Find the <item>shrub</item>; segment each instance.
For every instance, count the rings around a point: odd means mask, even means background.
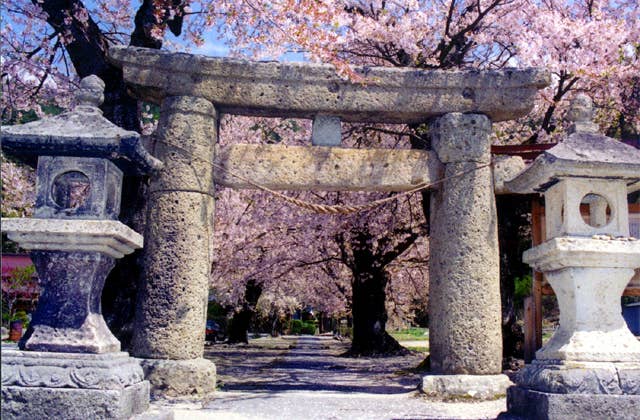
[[[289,326],[289,330],[290,334],[294,335],[307,334],[314,335],[316,331],[316,327],[317,327],[315,322],[304,322],[300,320],[295,319],[290,321]]]
[[[303,322],[301,333],[304,334],[315,335],[316,329],[316,327],[315,323],[311,322]]]
[[[289,326],[290,334],[297,335],[301,334],[303,324],[302,320],[294,319],[290,321]]]

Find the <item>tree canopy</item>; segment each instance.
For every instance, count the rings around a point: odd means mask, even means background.
[[[94,0],[6,0],[0,7],[4,20],[0,35],[3,91],[0,104],[3,123],[16,123],[29,111],[41,116],[52,106],[67,108],[80,78],[95,73],[106,82],[105,116],[124,128],[153,131],[153,109],[128,95],[120,71],[109,63],[105,54],[111,43],[177,50],[195,49],[217,42],[226,44],[233,56],[277,59],[295,51],[308,60],[333,64],[343,77],[358,80],[350,64],[447,69],[468,67],[482,69],[535,66],[549,69],[554,77],[551,86],[541,91],[531,114],[517,121],[494,125],[495,143],[531,143],[551,141],[563,132],[562,118],[569,98],[576,92],[586,92],[594,99],[602,129],[619,136],[637,136],[640,130],[640,6],[636,0],[428,0],[391,1],[379,0],[222,0],[217,2],[178,0]],[[240,304],[248,280],[262,282],[269,297],[281,296],[283,305],[290,305],[291,297],[331,313],[349,311],[355,283],[378,279],[377,287],[388,292],[387,309],[402,313],[425,301],[428,196],[419,194],[361,214],[341,218],[304,213],[260,192],[218,191],[215,238],[216,258],[212,271],[212,283],[220,299],[230,304]],[[302,145],[310,138],[308,121],[224,117],[221,126],[221,142],[283,142]],[[354,147],[429,147],[428,137],[420,127],[344,125],[345,144]],[[3,214],[27,214],[29,187],[24,187],[24,172],[5,160],[2,165]],[[382,194],[305,193],[302,198],[333,204],[371,201]]]

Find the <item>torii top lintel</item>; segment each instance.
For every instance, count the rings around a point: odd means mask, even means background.
[[[540,69],[466,70],[421,70],[408,68],[356,67],[355,71],[363,77],[362,82],[350,82],[339,77],[332,66],[306,63],[258,62],[224,58],[215,58],[183,53],[171,53],[147,48],[112,46],[109,50],[109,60],[123,69],[125,81],[140,98],[158,104],[165,96],[199,96],[211,101],[220,112],[240,115],[312,118],[318,115],[335,115],[348,122],[421,123],[432,117],[454,112],[487,114],[493,121],[511,120],[525,115],[531,110],[536,92],[550,83],[549,72]]]

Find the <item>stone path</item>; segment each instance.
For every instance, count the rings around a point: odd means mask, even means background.
[[[152,403],[154,409],[172,408],[176,419],[194,420],[203,419],[263,419],[267,420],[284,419],[474,419],[495,418],[505,407],[505,399],[479,403],[446,403],[427,399],[416,391],[420,376],[406,370],[417,365],[424,357],[419,354],[401,357],[381,358],[346,358],[338,356],[349,347],[329,337],[305,336],[252,340],[248,346],[237,347],[222,345],[208,347],[206,356],[217,364],[221,390],[208,400],[197,402],[184,400],[160,401]]]

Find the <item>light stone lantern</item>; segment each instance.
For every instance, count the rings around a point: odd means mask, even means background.
[[[570,414],[572,418],[630,418],[640,413],[640,342],[629,330],[621,314],[621,295],[640,264],[640,241],[629,236],[627,193],[629,185],[640,182],[640,150],[598,133],[596,124],[592,122],[592,106],[590,98],[579,94],[572,104],[568,117],[573,123],[570,136],[537,158],[532,165],[507,184],[507,188],[516,193],[544,192],[547,241],[523,253],[523,260],[536,270],[544,273],[557,297],[560,311],[560,325],[548,343],[536,352],[536,359],[521,372],[516,386],[508,390],[509,413],[528,418],[564,418]]]
[[[2,418],[127,418],[146,409],[149,401],[149,386],[138,363],[120,350],[120,343],[109,330],[102,316],[100,302],[105,279],[117,259],[142,247],[143,237],[118,221],[123,173],[149,173],[160,168],[162,163],[148,154],[141,144],[139,134],[121,129],[104,118],[98,106],[102,103],[104,84],[96,75],[82,80],[76,96],[78,104],[73,110],[57,116],[22,125],[2,127],[1,139],[3,151],[32,164],[37,157],[36,207],[33,218],[2,218],[2,231],[30,253],[40,279],[42,291],[29,327],[19,344],[20,350],[2,348]]]

